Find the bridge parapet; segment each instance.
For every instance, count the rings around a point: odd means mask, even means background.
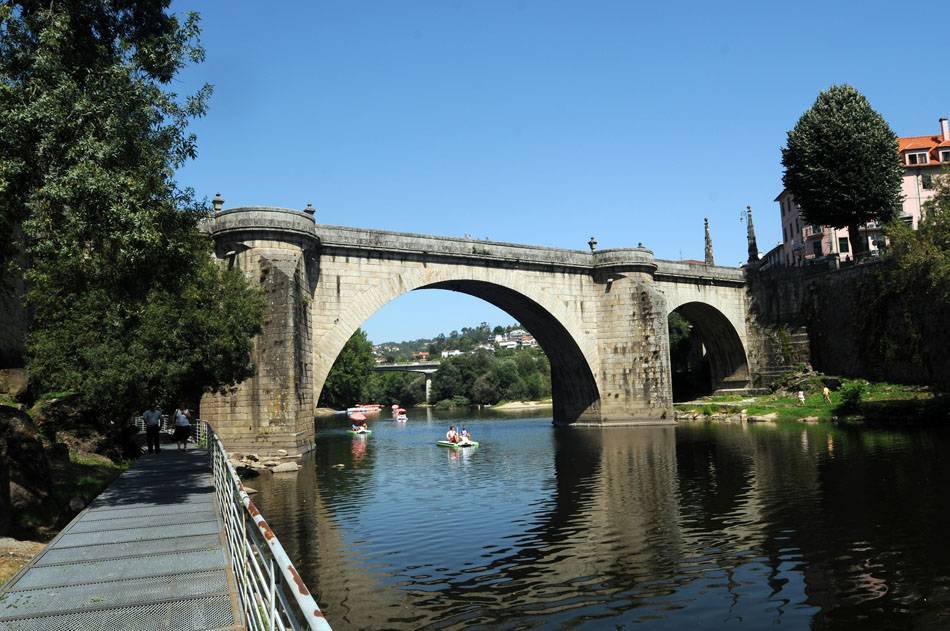
[[[296,234],[300,236],[313,238],[315,234],[314,230],[315,222],[313,217],[305,213],[278,207],[249,207],[231,209],[217,213],[214,217],[205,222],[202,228],[213,234],[216,238],[236,232],[268,232]]]
[[[651,250],[641,247],[636,248],[610,249],[593,252],[593,270],[604,274],[611,273],[641,273],[652,276],[657,267]]]
[[[325,253],[363,251],[423,256],[429,259],[476,260],[488,263],[512,264],[589,270],[594,260],[589,252],[464,238],[432,236],[408,233],[317,224],[315,232]]]
[[[744,285],[746,281],[745,270],[741,268],[705,265],[658,259],[656,263],[657,267],[655,275],[656,278],[673,282],[689,282],[704,281],[709,283],[735,286]]]

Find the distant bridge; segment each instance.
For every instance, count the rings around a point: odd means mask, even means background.
[[[428,362],[395,363],[389,364],[377,364],[372,370],[382,372],[413,372],[425,374],[426,378],[425,389],[425,401],[427,404],[431,403],[431,386],[432,384],[431,375],[437,371],[441,363],[437,361],[432,361]]]
[[[436,373],[442,362],[434,361],[428,362],[395,363],[385,364],[376,364],[373,370],[381,372],[415,372],[429,374]]]

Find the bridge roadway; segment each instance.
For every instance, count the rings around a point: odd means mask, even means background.
[[[196,449],[180,452],[166,448],[157,456],[143,456],[82,512],[25,568],[0,589],[0,628],[11,631],[94,629],[170,630],[243,629],[221,525],[214,507],[214,488],[208,451]]]

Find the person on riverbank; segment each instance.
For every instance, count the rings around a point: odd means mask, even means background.
[[[175,412],[174,429],[174,439],[179,450],[187,450],[187,442],[191,433],[190,416],[190,412],[186,407],[183,402]]]
[[[823,398],[826,403],[831,404],[832,402],[830,396],[830,391],[828,387],[824,385],[822,392]]]
[[[157,403],[149,409],[145,411],[142,416],[145,422],[146,442],[148,454],[160,454],[160,430],[162,414],[161,409]]]
[[[451,443],[459,443],[459,436],[454,426],[451,426],[446,434],[446,440]]]
[[[802,389],[797,392],[797,398],[799,407],[800,406],[804,406],[805,404],[805,395]]]

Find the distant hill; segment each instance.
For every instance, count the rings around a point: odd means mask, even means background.
[[[413,354],[422,351],[428,352],[433,359],[439,357],[443,351],[456,350],[467,352],[471,351],[482,345],[494,346],[497,335],[506,338],[513,331],[524,330],[521,324],[491,327],[486,321],[474,327],[463,327],[460,331],[454,330],[447,334],[443,333],[431,338],[423,338],[398,342],[384,342],[373,346],[375,356],[386,358],[386,362],[405,362],[410,360]]]

